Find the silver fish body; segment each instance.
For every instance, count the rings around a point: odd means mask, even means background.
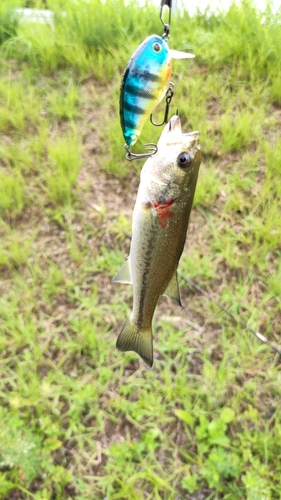
[[[180,304],[177,276],[178,263],[184,247],[187,229],[195,191],[200,163],[201,155],[198,132],[183,134],[179,117],[175,115],[165,127],[158,142],[158,152],[147,160],[141,172],[141,179],[133,215],[132,239],[129,257],[113,280],[114,282],[129,283],[133,284],[133,308],[130,318],[125,324],[117,340],[117,348],[122,351],[132,350],[138,353],[150,367],[153,363],[153,352],[152,319],[160,295],[166,295],[174,299]]]

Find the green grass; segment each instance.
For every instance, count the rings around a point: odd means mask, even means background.
[[[119,89],[123,71],[132,52],[147,35],[162,32],[158,9],[147,5],[141,9],[133,2],[128,6],[122,1],[48,0],[44,3],[2,0],[0,11],[0,357],[0,497],[4,500],[28,499],[173,500],[184,499],[281,500],[281,465],[280,358],[240,324],[235,323],[213,303],[180,279],[182,310],[166,298],[160,298],[154,321],[154,367],[150,370],[132,353],[122,354],[115,349],[115,339],[131,310],[132,287],[110,283],[128,253],[131,218],[142,162],[126,162],[118,111]],[[179,269],[252,327],[280,345],[281,299],[281,150],[280,129],[281,33],[280,12],[273,14],[270,4],[262,15],[246,0],[238,7],[233,4],[225,14],[181,15],[171,26],[171,48],[194,51],[197,59],[172,63],[175,92],[170,111],[179,110],[184,130],[199,130],[203,157],[185,249]],[[13,6],[54,9],[54,24],[27,24],[14,17]],[[144,143],[158,140],[160,131],[147,122],[135,151],[141,151]],[[153,117],[160,121],[165,107],[162,102]]]

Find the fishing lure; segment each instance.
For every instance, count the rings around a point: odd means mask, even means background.
[[[145,39],[135,52],[129,61],[125,70],[121,84],[120,101],[120,119],[127,152],[126,158],[130,160],[136,158],[141,158],[150,156],[156,153],[158,147],[153,144],[147,144],[148,150],[146,154],[134,154],[130,152],[130,147],[136,143],[140,135],[142,129],[149,115],[154,125],[162,125],[168,121],[169,106],[173,95],[173,84],[169,82],[172,72],[172,58],[180,59],[187,58],[194,58],[193,54],[183,52],[169,49],[167,41],[169,37],[169,24],[165,24],[162,19],[162,9],[168,0],[162,0],[160,18],[164,26],[164,32],[162,37],[156,35],[152,35]],[[164,97],[166,93],[166,110],[163,123],[155,124],[152,120],[152,112]],[[171,13],[171,0],[169,0],[169,7]]]

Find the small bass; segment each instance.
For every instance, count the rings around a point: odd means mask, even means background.
[[[169,86],[169,82],[172,72],[172,58],[180,59],[189,58],[194,58],[193,54],[183,52],[169,49],[167,42],[158,35],[151,35],[139,46],[129,61],[124,73],[121,85],[120,100],[120,117],[123,134],[127,146],[131,146],[136,143],[146,120],[158,104],[163,98]]]
[[[130,317],[124,326],[117,340],[117,348],[122,351],[132,350],[139,354],[150,367],[153,363],[153,352],[152,319],[159,297],[165,295],[176,300],[180,304],[177,274],[178,263],[184,247],[189,219],[193,201],[201,158],[198,132],[182,134],[179,116],[173,116],[164,129],[158,142],[158,150],[156,154],[148,159],[144,165],[141,174],[141,179],[133,215],[131,248],[128,258],[112,281],[122,283],[129,283],[133,285],[133,309]]]

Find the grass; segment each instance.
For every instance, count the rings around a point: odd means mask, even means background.
[[[180,280],[183,310],[165,298],[159,300],[154,322],[155,364],[151,371],[132,353],[118,353],[114,341],[129,314],[132,298],[131,287],[110,283],[129,251],[130,222],[142,163],[126,161],[118,113],[118,99],[121,76],[129,57],[146,35],[162,32],[157,9],[148,5],[141,9],[134,3],[89,1],[2,1],[0,11],[0,132],[0,422],[0,497],[4,500],[30,499],[173,500],[184,499],[276,500],[281,498],[280,476],[281,470],[280,357],[231,319],[204,296]],[[272,341],[280,345],[281,295],[281,182],[280,99],[281,64],[280,47],[281,30],[280,12],[274,13],[269,5],[262,15],[246,0],[239,7],[232,5],[225,14],[200,13],[190,19],[187,12],[172,21],[170,46],[183,50],[193,50],[197,57],[194,61],[173,62],[175,92],[171,110],[179,108],[184,130],[200,130],[203,157],[185,250],[180,263],[180,270],[233,312]],[[14,16],[13,7],[53,8],[54,24],[27,24]],[[142,150],[142,144],[158,140],[160,131],[147,122],[136,150]],[[158,122],[164,110],[163,102],[153,118]]]

